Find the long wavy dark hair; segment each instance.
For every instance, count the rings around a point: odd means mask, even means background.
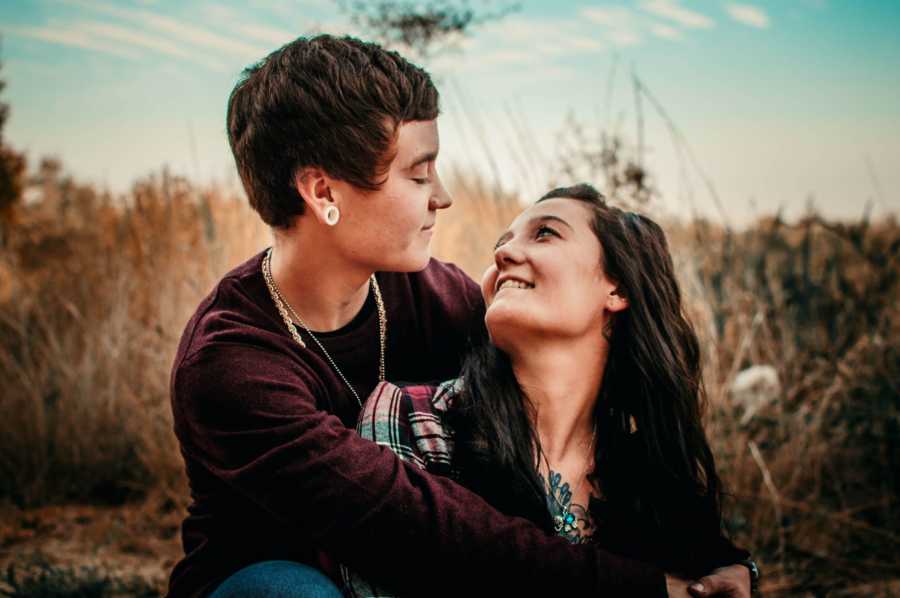
[[[604,333],[609,341],[609,354],[594,414],[597,432],[595,466],[591,481],[603,496],[604,506],[628,517],[613,517],[633,529],[636,542],[660,546],[658,560],[686,571],[695,560],[688,539],[721,532],[721,485],[701,421],[705,400],[698,339],[683,311],[682,299],[665,235],[657,224],[645,216],[609,206],[598,191],[586,183],[571,187],[554,189],[537,201],[563,197],[589,204],[593,210],[592,227],[602,248],[602,269],[627,299],[630,307],[616,314]],[[544,501],[545,488],[536,471],[535,455],[543,453],[531,417],[533,410],[516,381],[508,356],[484,339],[463,362],[464,389],[452,417],[461,448],[473,462],[492,470]]]

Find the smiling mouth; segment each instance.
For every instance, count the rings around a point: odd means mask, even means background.
[[[526,290],[529,289],[533,289],[535,285],[521,281],[512,279],[506,279],[499,284],[497,288],[497,292],[506,288],[513,288]]]

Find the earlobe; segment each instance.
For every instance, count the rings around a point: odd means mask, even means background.
[[[337,221],[334,217],[337,210],[328,178],[320,168],[301,168],[294,174],[294,186],[300,198],[306,204],[306,211],[311,212],[322,222],[333,226]]]
[[[330,226],[335,226],[338,222],[340,218],[340,212],[338,208],[334,205],[329,205],[325,210],[324,222]]]
[[[623,296],[618,293],[618,291],[613,291],[609,296],[607,302],[607,309],[612,312],[618,312],[628,308],[628,300]]]

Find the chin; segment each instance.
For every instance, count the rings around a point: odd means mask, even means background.
[[[397,259],[378,267],[378,271],[405,272],[418,272],[424,270],[428,265],[431,258],[431,253],[429,249],[425,251],[402,256]]]
[[[497,341],[514,335],[524,327],[523,314],[518,313],[519,311],[507,305],[498,305],[495,303],[488,308],[485,315],[485,325],[495,345],[500,346]]]

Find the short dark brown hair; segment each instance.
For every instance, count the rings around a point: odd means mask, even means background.
[[[377,190],[383,183],[393,155],[392,150],[398,126],[403,122],[435,119],[439,113],[438,93],[427,72],[379,45],[349,37],[319,35],[311,38],[299,37],[245,70],[229,98],[227,117],[228,138],[240,176],[252,206],[269,226],[285,228],[304,211],[304,204],[293,185],[293,178],[298,168],[309,166],[320,167],[331,176],[366,190]]]

